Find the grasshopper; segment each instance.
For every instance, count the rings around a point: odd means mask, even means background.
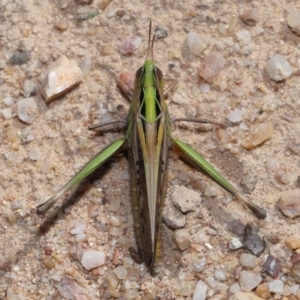
[[[194,119],[176,119],[171,121],[165,99],[166,95],[176,82],[165,90],[162,71],[155,65],[153,57],[153,47],[155,36],[151,39],[151,23],[150,21],[147,55],[144,64],[136,71],[134,89],[133,94],[120,80],[115,73],[111,72],[120,86],[132,98],[126,121],[126,136],[115,141],[97,154],[63,187],[47,201],[37,206],[37,212],[44,212],[61,196],[76,185],[113,156],[121,151],[126,151],[130,170],[130,191],[132,202],[132,208],[136,241],[139,254],[149,269],[151,274],[155,274],[155,264],[162,252],[162,212],[167,190],[167,171],[169,151],[174,149],[181,158],[189,163],[197,169],[204,171],[221,186],[233,195],[245,205],[260,219],[266,218],[266,211],[243,197],[232,184],[227,181],[223,176],[198,153],[185,143],[171,135],[171,122],[184,121],[205,123],[209,121]],[[93,129],[109,124],[91,125],[88,129]]]

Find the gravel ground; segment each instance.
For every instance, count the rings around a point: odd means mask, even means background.
[[[300,50],[299,23],[290,13],[297,14],[300,5],[290,1],[179,1],[171,0],[151,1],[123,0],[70,1],[0,0],[0,196],[1,211],[0,216],[0,299],[199,299],[293,299],[300,299],[300,234],[298,220],[300,201],[298,187],[300,142],[299,101]],[[207,177],[186,165],[174,155],[170,157],[168,198],[163,232],[164,256],[158,268],[158,276],[152,278],[145,266],[137,264],[130,256],[128,248],[135,247],[129,192],[129,176],[126,158],[120,156],[108,163],[70,195],[68,204],[61,203],[45,216],[36,215],[36,206],[46,200],[76,173],[94,154],[124,134],[119,127],[106,128],[99,134],[87,130],[87,126],[97,122],[125,118],[129,105],[117,88],[111,74],[99,66],[105,64],[128,79],[145,60],[150,19],[159,38],[154,45],[154,59],[166,78],[178,80],[178,86],[169,94],[168,103],[171,117],[198,117],[228,124],[225,128],[190,123],[173,125],[173,134],[199,151],[254,202],[267,210],[267,219],[260,220]],[[83,69],[84,79],[80,85],[63,96],[48,103],[41,96],[38,77],[63,54]],[[265,242],[263,252],[254,256],[247,247],[232,251],[229,245],[234,241],[239,242],[248,222]],[[266,70],[267,61],[280,53],[284,61],[278,75],[274,70],[276,62],[272,61]],[[183,212],[178,193],[183,196],[182,202],[199,198],[194,207]],[[92,255],[92,261],[99,260],[98,266],[89,270],[85,264],[88,254]],[[217,62],[217,76],[205,77],[205,68],[213,67]],[[279,209],[290,209],[294,215],[284,216]],[[218,53],[209,61],[211,53]],[[23,102],[32,97],[33,102]]]

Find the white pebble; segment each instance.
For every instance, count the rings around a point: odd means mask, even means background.
[[[38,114],[38,110],[37,105],[34,99],[35,98],[25,98],[19,100],[17,106],[17,114],[19,119],[24,122],[28,124],[31,124],[37,116]]]
[[[206,260],[204,256],[199,262],[193,264],[193,270],[196,272],[202,272],[206,264]]]
[[[215,278],[219,281],[225,281],[227,278],[227,271],[223,269],[221,270],[216,270],[214,273]]]
[[[81,263],[86,270],[90,270],[94,268],[99,267],[105,264],[106,255],[105,253],[101,251],[91,250],[87,250],[85,251],[84,251],[81,259]]]
[[[230,245],[229,246],[231,250],[235,250],[239,249],[243,247],[242,242],[237,238],[235,237],[234,236],[230,242]]]
[[[72,222],[73,223],[73,227],[70,231],[70,233],[75,235],[76,234],[81,234],[85,232],[86,228],[86,221],[82,219],[77,219]]]
[[[199,87],[200,89],[203,93],[209,93],[210,91],[210,85],[207,83],[203,83],[202,85],[201,83]]]
[[[249,44],[251,40],[251,33],[247,30],[241,30],[237,32],[236,35],[238,39],[240,46],[242,47]]]
[[[118,279],[126,279],[127,277],[127,271],[125,267],[120,265],[116,267],[113,271],[116,275]]]
[[[113,236],[122,236],[123,232],[123,228],[121,227],[111,227],[109,231],[109,234]]]
[[[296,294],[299,288],[299,284],[295,284],[297,285],[292,285],[294,286],[289,287],[290,291],[293,295],[297,295]]]
[[[261,275],[257,272],[247,271],[243,270],[240,274],[238,281],[240,286],[241,286],[241,290],[248,292],[249,292],[259,285],[262,280],[262,279]]]
[[[110,224],[113,226],[117,227],[121,226],[122,222],[120,218],[120,217],[115,216],[111,216],[110,219]]]
[[[282,56],[278,54],[277,53],[274,57],[267,61],[266,66],[266,68],[268,75],[271,79],[275,81],[279,81],[283,80],[287,78],[293,73],[293,69],[290,65],[288,61]]]
[[[15,99],[14,98],[9,96],[9,97],[4,98],[3,102],[8,106],[12,106],[15,102]]]
[[[206,299],[207,285],[201,280],[197,282],[195,288],[193,295],[193,300],[204,300]]]
[[[5,119],[11,119],[13,117],[12,108],[10,107],[8,108],[1,109],[3,110],[1,112],[3,116]]]
[[[29,158],[34,161],[36,161],[40,160],[40,156],[36,149],[33,148],[32,150],[31,148],[28,154]]]
[[[283,291],[284,284],[283,283],[281,280],[275,280],[271,282],[268,282],[268,286],[271,293],[276,293],[281,294]]]
[[[257,264],[257,257],[251,254],[247,253],[242,253],[240,257],[240,262],[242,266],[248,268],[253,269]]]
[[[187,47],[190,53],[196,56],[198,56],[207,48],[209,44],[209,40],[206,38],[194,32],[191,32],[187,35],[186,40]]]
[[[234,110],[230,112],[227,116],[227,118],[230,122],[235,123],[240,122],[242,119],[243,111],[241,109],[235,108]]]

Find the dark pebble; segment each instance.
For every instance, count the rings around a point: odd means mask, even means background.
[[[26,63],[30,60],[31,56],[29,52],[28,51],[24,51],[22,52],[18,52],[12,55],[9,59],[9,63],[13,65],[21,65]]]
[[[163,39],[167,37],[168,35],[168,33],[166,29],[160,27],[156,27],[155,30],[155,35],[157,39]]]
[[[266,246],[265,241],[257,234],[258,229],[256,228],[251,224],[247,224],[245,228],[243,240],[243,245],[244,249],[250,252],[254,255],[259,256],[262,254],[265,249]]]
[[[243,236],[245,230],[245,226],[240,220],[236,219],[233,220],[227,223],[227,229],[233,233],[238,236]]]
[[[278,276],[282,269],[281,265],[278,259],[271,255],[269,255],[267,259],[264,263],[262,267],[263,267],[263,269],[266,273],[274,278]]]

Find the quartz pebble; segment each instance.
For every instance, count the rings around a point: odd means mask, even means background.
[[[124,294],[124,298],[127,300],[134,300],[139,298],[140,296],[140,294],[138,290],[134,289],[129,289],[127,290],[126,290]]]
[[[278,203],[278,206],[282,213],[286,216],[293,219],[299,216],[300,216],[300,192],[297,190],[289,190],[283,192],[281,198]]]
[[[9,97],[5,97],[3,100],[3,102],[6,104],[4,105],[11,106],[15,103],[15,99],[13,97],[7,96]]]
[[[204,300],[206,299],[207,287],[206,283],[200,280],[196,283],[196,284],[193,295],[193,300]]]
[[[246,25],[251,26],[255,26],[258,21],[259,17],[258,9],[256,8],[246,8],[239,17]]]
[[[102,251],[91,250],[88,250],[84,251],[81,259],[81,263],[86,270],[90,270],[94,268],[99,267],[105,264],[106,254]]]
[[[237,32],[236,35],[238,39],[240,46],[242,47],[249,44],[251,41],[251,33],[247,30],[241,30]]]
[[[121,53],[122,54],[126,56],[131,56],[137,49],[141,43],[142,39],[138,36],[127,36],[125,39],[124,38],[120,44],[119,49]]]
[[[229,246],[231,250],[235,250],[239,249],[243,247],[243,245],[239,238],[233,237],[230,242],[230,245]]]
[[[127,271],[125,267],[120,265],[118,266],[112,271],[116,274],[117,278],[122,280],[127,278]]]
[[[259,236],[257,232],[259,230],[256,228],[251,224],[247,224],[245,228],[245,230],[243,238],[243,248],[249,251],[253,254],[257,256],[261,255],[265,249],[266,245],[265,241]]]
[[[5,108],[1,110],[1,113],[5,119],[11,119],[13,116],[12,107],[7,107],[9,108]]]
[[[242,270],[244,271],[241,271],[238,281],[243,291],[249,292],[258,286],[262,280],[262,279],[261,275],[257,272],[248,271]]]
[[[189,245],[189,231],[185,229],[177,229],[173,234],[173,239],[178,248],[183,251],[184,250],[186,250]]]
[[[198,192],[196,192],[183,186],[176,185],[173,189],[172,197],[172,201],[175,207],[179,209],[182,213],[186,213],[192,211],[194,211],[199,203],[201,202],[201,198]]]
[[[248,150],[252,150],[253,149],[272,137],[274,129],[273,128],[273,124],[270,122],[265,122],[267,123],[263,123],[251,126],[251,129],[249,138],[245,141],[242,144],[243,147]]]
[[[69,277],[63,277],[60,281],[56,286],[57,289],[61,296],[67,299],[78,299],[77,297],[82,294],[86,294],[87,292],[87,290],[85,289],[77,283],[77,281]]]
[[[284,285],[282,281],[280,280],[275,280],[271,282],[268,282],[268,286],[271,293],[277,293],[281,294],[283,291]]]
[[[169,228],[176,229],[182,228],[185,226],[186,222],[186,216],[181,213],[180,212],[173,204],[169,197],[167,197],[165,203],[165,205],[163,211],[163,220]]]
[[[242,253],[240,257],[240,262],[242,266],[247,268],[254,269],[252,268],[256,267],[257,263],[257,257],[248,253]]]
[[[218,52],[214,51],[213,51],[206,55],[206,56],[204,60],[203,66],[198,72],[199,76],[203,78],[206,82],[211,83],[216,80],[220,72],[224,69],[226,62],[226,61],[222,54]]]
[[[47,103],[63,95],[81,83],[83,79],[83,75],[81,70],[73,60],[69,60],[66,56],[61,56],[46,69],[42,73],[39,79],[41,84],[41,88],[40,90],[43,97],[44,97]]]
[[[300,35],[300,10],[297,10],[290,12],[287,17],[287,21],[288,25],[291,29],[294,32],[299,35]]]
[[[240,122],[242,119],[243,111],[240,109],[236,108],[227,115],[227,118],[230,122],[235,123]]]
[[[206,260],[204,256],[200,261],[193,264],[193,270],[196,272],[201,272],[203,271],[206,264]]]
[[[186,38],[186,43],[189,53],[193,55],[198,56],[208,47],[209,43],[209,39],[194,32],[189,32]]]
[[[35,99],[31,97],[32,98],[28,98],[20,99],[17,104],[17,115],[19,119],[25,123],[30,124],[32,124],[35,119],[38,115],[38,110],[37,105]]]
[[[256,290],[256,294],[260,297],[264,299],[268,299],[272,296],[271,295],[268,284],[266,283],[261,283],[261,284],[257,286]]]
[[[227,278],[227,271],[224,269],[218,269],[220,270],[215,270],[214,274],[214,278],[215,277],[217,281],[225,281]]]
[[[290,65],[288,61],[282,56],[278,54],[277,53],[274,57],[267,61],[266,66],[266,70],[270,79],[274,80],[275,81],[281,81],[287,78],[293,73],[293,69]]]
[[[266,273],[274,278],[277,277],[282,269],[281,265],[278,259],[271,255],[269,255],[267,259],[264,263],[262,267],[263,267],[263,269]]]

